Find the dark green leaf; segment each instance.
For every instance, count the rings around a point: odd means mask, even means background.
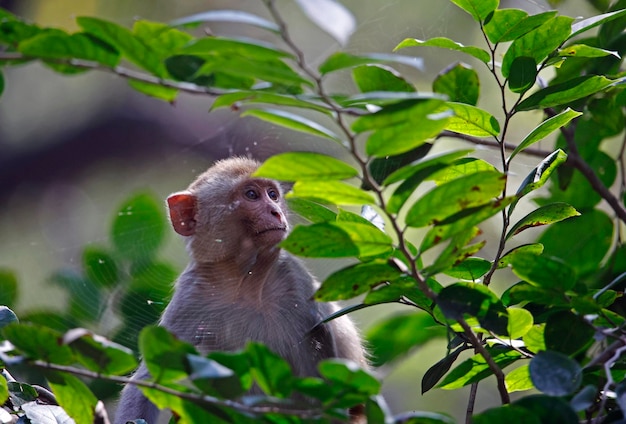
[[[211,107],[212,110],[222,107],[229,107],[233,105],[262,103],[315,110],[327,114],[331,114],[330,110],[326,107],[322,105],[314,98],[307,98],[303,96],[296,96],[284,95],[275,93],[259,91],[242,90],[231,93],[224,94],[216,98]]]
[[[446,106],[452,109],[454,115],[449,119],[445,129],[463,134],[480,137],[497,136],[500,132],[500,126],[496,118],[484,110],[468,104],[451,102],[447,102]]]
[[[426,40],[421,40],[414,38],[408,38],[404,40],[393,49],[397,50],[409,47],[429,46],[462,52],[472,56],[485,63],[488,63],[491,59],[490,54],[486,51],[480,48],[473,46],[465,46],[462,44],[445,37],[437,37]]]
[[[434,387],[449,370],[453,364],[458,358],[459,354],[468,349],[462,346],[457,349],[440,360],[428,369],[424,374],[421,384],[421,391],[423,395]]]
[[[472,417],[472,422],[475,424],[498,424],[502,423],[513,424],[542,424],[542,421],[531,412],[521,407],[513,405],[505,405],[497,408],[489,409]]]
[[[12,271],[4,268],[0,268],[0,305],[3,305],[11,307],[13,306],[17,299],[18,291],[18,285],[17,278],[16,274]]]
[[[613,243],[614,237],[614,223],[606,213],[596,209],[584,212],[581,216],[551,225],[537,240],[544,245],[545,254],[557,256],[563,260],[581,275],[598,271],[598,267]]]
[[[519,282],[508,289],[503,293],[502,300],[504,304],[509,305],[526,304],[530,302],[542,305],[548,305],[552,307],[571,307],[569,299],[565,295],[562,290],[540,287],[524,282]]]
[[[561,45],[561,43],[567,39],[570,34],[571,24],[573,18],[562,16],[557,16],[545,22],[540,26],[530,31],[524,35],[515,39],[508,49],[504,56],[502,63],[502,74],[506,77],[508,77],[515,59],[521,57],[528,57],[533,59],[536,63],[540,63],[552,52]]]
[[[63,337],[63,343],[71,348],[79,362],[88,369],[95,372],[107,374],[120,375],[128,373],[137,367],[137,362],[131,350],[118,344],[112,342],[85,329],[79,328],[68,331]]]
[[[193,346],[176,338],[164,328],[159,326],[148,326],[143,329],[139,336],[139,346],[145,363],[150,373],[158,383],[164,384],[171,383],[177,383],[187,376],[187,354],[197,354]]]
[[[556,16],[557,11],[549,11],[529,16],[526,12],[518,9],[497,9],[493,14],[484,27],[485,32],[492,43],[498,43],[512,41],[518,38],[541,25]]]
[[[400,278],[402,275],[398,269],[392,267],[385,262],[370,262],[357,264],[340,270],[330,275],[324,282],[315,294],[315,299],[319,301],[327,301],[349,299],[364,293],[385,282],[390,282]]]
[[[294,196],[309,199],[321,203],[343,205],[352,205],[375,204],[373,196],[369,193],[350,184],[339,181],[315,181],[307,180],[305,181],[299,181],[295,183],[288,197]]]
[[[594,341],[594,336],[595,332],[594,328],[581,317],[569,311],[559,311],[550,315],[547,320],[544,335],[545,344],[547,349],[555,351],[571,356],[573,356],[585,349]]]
[[[238,376],[229,368],[212,359],[197,355],[189,354],[187,358],[189,369],[189,378],[195,386],[201,389],[205,393],[216,396],[230,398],[236,397],[242,395],[245,391]]]
[[[432,412],[422,411],[411,411],[400,414],[395,417],[397,421],[407,424],[455,424],[456,422],[453,418],[447,415]]]
[[[567,104],[571,102],[599,92],[615,83],[615,81],[608,79],[603,76],[594,75],[596,76],[583,76],[572,79],[566,82],[544,88],[533,94],[518,104],[516,108],[517,111],[525,111],[540,108],[547,108]]]
[[[251,109],[246,111],[241,114],[242,117],[249,116],[253,116],[264,121],[284,127],[295,131],[302,132],[329,139],[339,142],[340,140],[339,136],[316,122],[302,116],[282,110],[265,108],[266,109]]]
[[[377,367],[390,362],[406,354],[413,348],[418,347],[435,338],[441,337],[445,337],[446,333],[445,327],[436,324],[431,316],[423,312],[411,313],[398,314],[379,322],[369,329],[366,336],[374,364],[373,365]]]
[[[72,35],[56,33],[44,33],[40,35],[26,40],[19,45],[19,49],[24,55],[49,59],[82,59],[97,62],[106,66],[115,67],[118,63],[120,58],[119,53],[98,39],[82,33],[72,34]]]
[[[165,233],[165,224],[166,220],[161,202],[157,201],[151,194],[139,194],[132,197],[122,204],[112,225],[112,237],[113,243],[120,254],[124,257],[134,260],[153,256],[161,244]]]
[[[0,97],[3,94],[5,86],[5,80],[2,72],[0,70]]]
[[[438,387],[449,390],[453,389],[457,389],[489,377],[492,373],[482,355],[476,354],[460,364],[449,373],[439,385]],[[500,368],[504,368],[518,360],[522,355],[518,352],[510,349],[496,348],[487,348],[493,360]]]
[[[431,190],[415,202],[407,214],[406,221],[407,225],[414,227],[419,227],[438,223],[460,211],[469,208],[483,205],[493,198],[501,194],[507,179],[499,172],[485,171],[468,175],[443,184]]]
[[[463,103],[475,106],[479,97],[480,83],[477,72],[470,66],[463,63],[456,63],[438,74],[433,83],[433,91],[439,93],[447,95],[450,101],[455,102]]]
[[[565,424],[578,424],[579,420],[577,415],[571,408],[566,401],[558,397],[542,395],[529,395],[517,401],[512,405],[522,407],[531,412],[534,417],[537,417],[542,424],[554,423]]]
[[[546,288],[550,288],[562,291],[566,291],[572,288],[576,282],[576,275],[574,270],[567,264],[563,261],[557,258],[546,256],[538,256],[526,253],[519,253],[512,257],[511,261],[513,272],[519,277],[539,287]]]
[[[83,265],[88,278],[93,282],[101,286],[110,287],[114,285],[118,282],[119,274],[118,266],[115,260],[109,252],[104,248],[93,246],[87,246],[83,252]]]
[[[396,71],[392,68],[384,65],[374,64],[356,66],[353,70],[353,79],[361,92],[375,92],[379,91],[402,92],[416,92],[415,87],[405,79]]]
[[[576,362],[568,357],[560,353],[551,351],[544,351],[537,354],[532,359],[529,366],[530,375],[534,385],[537,389],[546,394],[552,396],[566,396],[576,391],[580,386],[582,379],[582,370]]]
[[[363,394],[368,397],[379,393],[380,387],[380,383],[376,378],[366,371],[358,367],[354,362],[343,359],[329,359],[321,362],[318,367],[321,376],[335,384],[337,384],[358,394]]]
[[[526,229],[550,224],[564,220],[568,218],[581,215],[578,211],[571,206],[565,203],[553,203],[541,207],[529,213],[515,224],[509,231],[506,236],[506,240]]]
[[[278,33],[280,30],[278,26],[274,23],[258,16],[241,10],[211,10],[180,18],[170,22],[170,25],[175,26],[195,27],[206,22],[229,22],[239,24],[244,24],[251,25]]]
[[[256,382],[263,391],[267,394],[278,397],[288,397],[292,389],[293,381],[291,368],[286,361],[263,345],[258,343],[250,342],[246,347],[246,352],[248,353],[252,367],[252,373]]]
[[[581,412],[590,407],[596,402],[597,392],[597,388],[591,384],[584,387],[571,399],[570,404],[573,409],[577,412]]]
[[[6,326],[2,329],[3,336],[9,341],[27,357],[60,365],[68,365],[74,362],[74,358],[72,353],[68,346],[60,344],[62,337],[60,332],[44,327],[31,324],[17,323],[13,323]]]
[[[499,0],[450,0],[455,4],[466,12],[470,14],[477,22],[481,22],[485,20],[498,6]]]
[[[69,374],[52,371],[47,371],[45,374],[59,404],[73,419],[78,424],[92,424],[94,421],[94,412],[98,400],[85,384],[75,376]]]
[[[17,322],[18,322],[18,319],[15,313],[10,309],[6,306],[2,305],[0,305],[0,329],[12,323]]]
[[[430,143],[425,143],[420,146],[399,155],[389,156],[382,158],[374,158],[368,165],[372,178],[379,184],[383,184],[386,179],[393,173],[414,162],[425,157],[434,145]],[[362,188],[371,188],[369,184],[365,180],[362,184]]]
[[[532,130],[512,152],[508,160],[510,162],[514,156],[533,144],[541,140],[554,131],[562,127],[578,116],[582,115],[582,113],[573,110],[569,108],[556,115],[544,121]]]
[[[378,63],[397,63],[410,66],[421,70],[423,67],[423,62],[421,58],[391,54],[375,54],[375,53],[357,56],[342,52],[337,52],[328,57],[326,61],[319,66],[319,73],[326,74],[337,70]]]
[[[359,175],[356,169],[342,161],[327,155],[309,152],[288,152],[272,156],[267,159],[253,175],[262,177],[286,181],[301,181],[310,180],[319,181],[348,179]]]
[[[508,81],[508,85],[510,90],[515,93],[524,93],[534,85],[537,74],[537,64],[532,57],[521,56],[514,59],[511,65]]]
[[[487,273],[491,267],[491,262],[481,258],[471,257],[458,264],[451,268],[444,271],[445,274],[458,279],[471,281],[475,281]]]
[[[155,52],[136,37],[135,37],[131,31],[114,23],[92,17],[78,17],[77,22],[80,27],[88,33],[112,46],[122,53],[128,60],[159,77],[168,77],[167,72],[163,63]]]
[[[326,257],[330,258],[349,257],[368,257],[390,253],[392,249],[392,241],[387,235],[375,227],[365,224],[344,222],[342,223],[319,223],[308,226],[296,226],[287,238],[280,244],[283,248],[296,255],[308,257]]]

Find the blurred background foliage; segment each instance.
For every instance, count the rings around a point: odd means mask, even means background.
[[[135,342],[130,334],[157,317],[164,305],[154,299],[167,300],[170,285],[186,262],[182,240],[173,236],[165,221],[163,200],[168,193],[182,189],[216,159],[235,154],[250,154],[261,159],[283,150],[303,149],[341,155],[339,148],[304,135],[291,133],[224,109],[208,114],[211,98],[181,94],[172,106],[130,90],[125,79],[106,73],[92,73],[66,77],[44,70],[39,63],[5,69],[8,83],[0,101],[0,280],[4,281],[0,304],[10,305],[23,319],[36,317],[52,327],[68,328],[78,323],[133,347]],[[422,0],[366,1],[346,0],[341,2],[355,14],[358,27],[344,51],[351,53],[388,52],[405,37],[430,38],[440,36],[480,45],[479,32],[471,18],[449,2]],[[167,22],[172,19],[211,9],[243,9],[264,16],[268,15],[261,2],[240,1],[94,0],[0,0],[0,6],[39,24],[75,30],[75,16],[98,16],[129,27],[136,18]],[[381,369],[385,395],[393,410],[422,409],[452,412],[459,421],[463,415],[468,391],[419,393],[419,381],[426,370],[445,352],[445,338],[420,347],[409,359],[391,369]],[[311,64],[315,67],[340,46],[305,18],[301,11],[288,0],[278,3],[298,46],[302,48]],[[534,14],[556,7],[565,15],[586,17],[596,13],[592,1],[568,0],[550,4],[544,1],[513,0],[501,2],[501,7],[516,7]],[[417,87],[428,91],[435,75],[459,57],[453,52],[422,48],[425,71],[405,70]],[[141,210],[154,219],[145,235],[128,232]],[[308,264],[321,279],[341,265],[333,260],[319,260]],[[379,316],[354,315],[364,330],[380,316],[399,312],[394,308],[378,307]],[[518,119],[509,134],[511,140],[521,139],[533,123]],[[516,162],[511,173],[524,177],[534,166],[535,160]],[[109,313],[113,303],[135,328],[120,327],[119,319]],[[444,150],[463,145],[459,140],[441,140],[435,148]],[[144,251],[133,251],[127,241],[144,236]],[[330,88],[351,84],[346,76],[332,76]],[[495,389],[479,391],[478,411],[482,400],[496,396]],[[225,35],[248,35],[232,31],[223,23],[214,29]],[[133,290],[121,295],[112,288],[121,281]],[[485,104],[489,97],[485,95],[478,105],[497,114],[496,105]],[[499,154],[486,149],[477,153],[489,159]],[[540,233],[531,229],[525,236],[532,240]],[[492,288],[500,292],[507,288],[503,283]],[[458,403],[458,411],[449,407]],[[100,393],[111,392],[107,386]]]

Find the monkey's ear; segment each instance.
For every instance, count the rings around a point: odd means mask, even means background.
[[[190,236],[195,233],[196,219],[195,221],[197,202],[195,195],[187,191],[182,191],[170,195],[167,200],[171,222],[174,229],[178,234],[185,236]]]

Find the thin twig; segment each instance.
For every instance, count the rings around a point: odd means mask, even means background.
[[[448,137],[460,139],[469,142],[473,144],[497,148],[499,149],[501,145],[508,151],[512,151],[518,146],[511,143],[493,141],[459,133],[447,130],[443,130],[437,137]],[[553,152],[540,149],[532,148],[527,148],[522,151],[521,154],[543,158],[544,158]]]

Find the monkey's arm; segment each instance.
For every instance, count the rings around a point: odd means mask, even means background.
[[[115,424],[123,424],[134,419],[143,418],[148,424],[156,423],[159,415],[159,409],[148,400],[135,385],[129,384],[123,389],[121,397],[117,407],[115,419]],[[144,380],[150,377],[149,373],[143,361],[132,379],[139,380]]]

